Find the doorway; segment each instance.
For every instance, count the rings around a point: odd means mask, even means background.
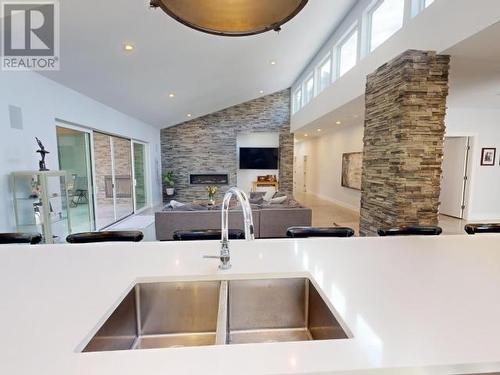
[[[56,132],[58,149],[59,169],[68,173],[67,184],[69,196],[69,213],[73,232],[80,232],[91,231],[95,229],[92,178],[91,143],[91,138],[89,132],[70,127],[56,126]]]
[[[103,229],[120,220],[134,213],[134,201],[132,181],[132,145],[131,140],[98,132],[93,132],[94,155],[95,163],[96,205],[96,221],[98,229]]]
[[[444,143],[444,152],[442,170],[441,186],[440,203],[440,214],[449,216],[460,219],[464,219],[464,211],[466,207],[468,176],[468,168],[470,145],[470,137],[446,137]]]
[[[56,124],[56,129],[58,145],[59,169],[68,172],[68,184],[70,203],[70,211],[73,233],[97,230],[101,230],[139,211],[146,209],[149,204],[149,187],[147,171],[148,160],[146,143],[104,133],[64,123]]]

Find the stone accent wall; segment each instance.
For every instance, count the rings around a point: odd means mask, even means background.
[[[366,105],[360,228],[360,233],[365,236],[376,235],[378,228],[397,226],[408,224],[437,225],[440,189],[440,182],[445,128],[446,100],[448,93],[449,56],[437,55],[433,52],[409,50],[380,68],[368,77],[366,88]]]
[[[280,132],[280,189],[288,193],[292,193],[293,187],[293,136],[290,132],[290,89],[282,91],[247,102],[171,127],[163,129],[161,133],[162,161],[162,169],[164,173],[169,170],[173,170],[175,174],[176,190],[175,200],[188,201],[207,198],[206,185],[189,185],[189,174],[229,174],[229,186],[219,186],[218,199],[229,187],[237,185],[237,171],[238,167],[237,152],[237,133],[266,132]],[[164,195],[164,201],[171,199]]]

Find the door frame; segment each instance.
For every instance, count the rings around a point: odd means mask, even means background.
[[[149,153],[148,144],[144,142],[132,139],[131,140],[132,169],[133,191],[134,201],[134,214],[140,213],[146,210],[151,207],[151,192],[150,175],[149,168],[145,168],[149,163]],[[145,184],[146,198],[146,202],[144,207],[138,210],[137,208],[136,195],[136,189],[135,166],[135,157],[134,144],[139,144],[144,146],[144,163],[145,167],[144,170]]]
[[[303,181],[302,182],[302,189],[303,193],[307,193],[308,191],[308,169],[309,159],[309,155],[303,155],[303,160],[302,167],[303,165],[302,177]]]
[[[464,133],[446,133],[444,138],[459,138],[459,137],[468,139],[468,148],[466,157],[465,174],[466,178],[463,196],[463,206],[465,206],[462,210],[462,218],[459,220],[468,220],[469,215],[470,203],[472,192],[473,187],[471,182],[474,178],[474,169],[473,167],[475,150],[477,149],[477,133],[462,132]],[[441,192],[441,185],[440,190]]]
[[[94,153],[93,130],[86,127],[81,126],[62,120],[55,118],[56,136],[56,142],[57,140],[57,128],[64,128],[81,132],[87,134],[89,139],[88,149],[90,162],[87,167],[89,193],[88,196],[90,214],[91,226],[91,230],[96,230],[97,228],[96,216],[95,183],[94,179],[95,177],[95,161],[93,157]],[[60,161],[58,156],[58,163],[60,166]]]
[[[133,215],[152,207],[152,181],[150,181],[151,170],[150,161],[150,143],[143,141],[134,138],[113,133],[88,126],[73,123],[59,118],[55,118],[55,126],[66,128],[87,133],[90,140],[91,178],[89,182],[91,186],[92,196],[92,205],[90,205],[92,213],[92,225],[94,230],[102,230],[115,224]],[[134,162],[133,153],[133,143],[139,143],[145,145],[145,174],[147,194],[146,206],[142,209],[136,211],[135,188],[133,183],[133,212],[129,215],[118,220],[102,228],[97,228],[97,220],[96,215],[98,202],[94,199],[97,195],[97,186],[95,183],[95,158],[94,137],[93,139],[94,132],[125,139],[131,141],[131,149],[132,179],[135,180]],[[114,210],[116,211],[115,196],[114,198]],[[115,186],[115,181],[112,182]]]

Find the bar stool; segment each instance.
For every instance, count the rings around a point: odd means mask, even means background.
[[[322,237],[350,237],[354,236],[354,231],[352,228],[344,227],[289,227],[286,234],[290,238],[299,238]]]
[[[41,234],[37,233],[0,233],[0,244],[33,244],[31,245],[39,244],[42,240]]]
[[[221,230],[215,230],[183,230],[175,231],[172,238],[176,241],[191,241],[214,240],[221,240]],[[231,229],[228,231],[229,239],[232,240],[240,240],[245,239],[245,233],[243,230],[235,229]]]
[[[465,225],[465,231],[470,235],[480,234],[485,233],[500,233],[500,223],[491,223],[489,224],[469,224]]]
[[[66,241],[73,244],[80,243],[116,242],[139,242],[143,240],[144,236],[142,232],[138,231],[105,231],[103,232],[88,232],[73,234],[67,236]]]
[[[426,236],[437,236],[442,234],[442,228],[437,226],[429,226],[412,225],[408,226],[405,226],[393,228],[385,229],[378,229],[378,235],[383,237],[388,236],[409,236],[413,235]]]

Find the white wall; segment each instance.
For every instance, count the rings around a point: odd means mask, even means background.
[[[279,132],[257,132],[255,133],[241,133],[237,135],[237,160],[239,164],[239,149],[242,147],[246,147],[279,148]],[[262,175],[276,175],[279,179],[279,170],[245,170],[237,169],[237,186],[247,192],[252,191],[252,182],[257,180],[257,176]]]
[[[500,109],[460,108],[448,108],[446,123],[447,129],[446,136],[470,136],[473,140],[470,151],[469,168],[469,184],[467,192],[468,201],[465,212],[465,219],[470,221],[493,220],[500,220],[500,148]],[[480,166],[482,148],[491,147],[497,148],[497,159],[494,167]]]
[[[37,146],[34,136],[39,137],[50,152],[46,159],[48,168],[53,170],[58,169],[57,143],[55,126],[56,119],[149,143],[150,155],[149,175],[151,179],[153,204],[161,203],[161,183],[159,179],[160,157],[160,130],[152,126],[125,115],[113,109],[39,75],[31,72],[0,72],[0,213],[0,231],[8,231],[15,230],[15,224],[9,179],[10,172],[18,170],[31,170],[38,169],[39,154],[36,154]],[[9,117],[9,104],[22,108],[23,130],[11,129]]]
[[[361,192],[353,189],[346,188],[341,186],[342,166],[342,156],[344,153],[363,152],[363,141],[364,127],[361,121],[351,125],[336,125],[334,130],[329,131],[327,134],[296,143],[295,150],[295,156],[297,161],[296,176],[296,183],[297,191],[302,191],[303,181],[302,177],[303,171],[302,165],[304,155],[308,156],[308,174],[307,188],[308,192],[316,195],[321,198],[347,208],[359,211],[360,207]]]
[[[416,17],[406,20],[406,25],[371,53],[361,59],[355,67],[327,88],[307,105],[291,117],[291,128],[293,132],[303,131],[309,125],[357,98],[365,94],[366,76],[388,61],[409,49],[428,50],[433,50],[441,53],[454,45],[499,21],[500,21],[500,0],[483,0],[479,1],[461,0],[436,0],[433,4]],[[300,76],[292,87],[292,93],[319,62],[327,52],[354,22],[360,22],[366,19],[365,11],[371,0],[360,0],[340,26],[326,43]]]
[[[498,195],[500,188],[500,109],[464,108],[455,108],[448,108],[446,120],[446,136],[467,136],[472,137],[469,164],[469,181],[464,219],[472,221],[500,221],[500,199]],[[362,151],[364,129],[362,123],[352,125],[340,126],[335,130],[321,136],[298,142],[295,146],[296,168],[295,180],[297,191],[301,193],[303,184],[302,176],[303,172],[302,166],[304,154],[308,156],[308,181],[307,188],[308,192],[347,208],[359,210],[361,193],[358,191],[342,187],[341,182],[342,153]],[[486,147],[497,147],[497,158],[495,167],[488,167],[480,166],[481,150]]]

